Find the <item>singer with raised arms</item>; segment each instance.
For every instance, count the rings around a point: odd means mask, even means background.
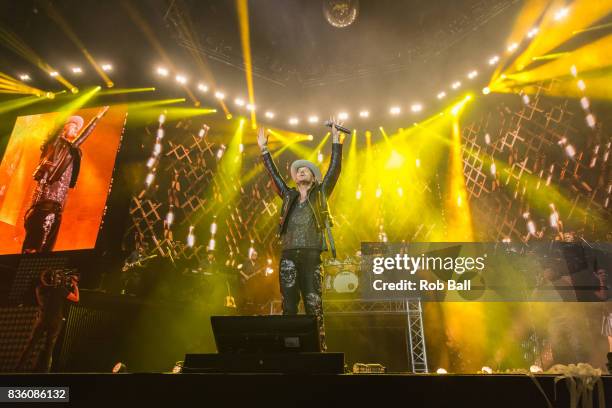
[[[283,315],[296,315],[301,295],[307,315],[316,315],[319,328],[321,349],[326,350],[322,302],[322,269],[321,252],[330,250],[335,258],[335,247],[331,231],[332,221],[327,202],[337,182],[341,171],[342,145],[340,134],[344,129],[333,117],[329,124],[332,130],[332,152],[329,169],[323,178],[318,167],[308,160],[295,160],[290,167],[291,176],[297,187],[289,187],[279,172],[268,149],[268,134],[262,126],[258,130],[258,144],[261,150],[264,166],[272,179],[275,190],[283,200],[278,229],[282,251],[279,269],[279,278]]]

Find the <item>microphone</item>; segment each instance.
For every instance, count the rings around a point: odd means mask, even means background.
[[[337,130],[348,135],[352,134],[350,133],[352,132],[348,129],[342,126],[340,126],[336,124],[335,126]],[[332,128],[332,121],[328,120],[324,122],[325,126]]]

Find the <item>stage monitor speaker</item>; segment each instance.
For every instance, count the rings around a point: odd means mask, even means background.
[[[189,354],[185,356],[182,373],[272,373],[295,374],[342,374],[344,370],[344,353],[290,352],[292,353],[253,353],[249,353]]]
[[[275,353],[298,352],[321,352],[318,324],[315,316],[301,315],[294,316],[211,316],[211,323],[218,353]]]

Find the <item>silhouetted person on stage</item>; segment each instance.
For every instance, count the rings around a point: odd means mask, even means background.
[[[43,145],[39,164],[35,171],[33,176],[37,183],[30,208],[26,211],[24,226],[26,233],[22,247],[22,253],[32,253],[49,252],[53,250],[62,219],[62,214],[67,198],[69,189],[75,187],[79,173],[82,153],[80,147],[90,135],[101,118],[110,108],[105,106],[81,133],[85,121],[79,116],[71,116],[58,134],[46,141]]]
[[[15,371],[23,371],[29,365],[25,364],[30,361],[32,352],[39,341],[43,339],[43,345],[34,367],[34,371],[50,372],[53,351],[58,337],[62,329],[64,320],[64,308],[66,300],[78,303],[79,299],[78,278],[73,275],[68,278],[63,272],[47,269],[41,273],[39,283],[36,289],[36,299],[39,307],[38,316],[27,344],[21,355]],[[67,285],[66,279],[70,279],[70,286]]]
[[[291,164],[291,175],[297,186],[290,188],[280,175],[267,148],[267,134],[261,126],[258,132],[258,143],[262,152],[263,163],[273,182],[274,188],[283,201],[280,217],[279,231],[282,245],[282,253],[279,270],[280,287],[283,315],[297,315],[300,294],[307,314],[317,316],[320,331],[321,349],[326,350],[323,319],[322,296],[322,269],[321,252],[327,250],[325,235],[326,231],[330,234],[330,249],[335,252],[329,228],[331,221],[327,204],[327,198],[331,194],[340,174],[342,154],[342,146],[339,132],[333,119],[332,122],[332,154],[328,171],[323,179],[315,163],[305,160],[297,160]]]

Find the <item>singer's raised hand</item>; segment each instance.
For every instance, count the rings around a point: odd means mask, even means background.
[[[263,150],[267,148],[268,138],[267,132],[263,126],[258,127],[257,141],[259,146],[261,150]]]
[[[330,120],[331,124],[332,134],[332,142],[335,143],[340,143],[340,134],[336,126],[337,125],[341,125],[341,123],[337,123],[336,119],[333,115]]]

